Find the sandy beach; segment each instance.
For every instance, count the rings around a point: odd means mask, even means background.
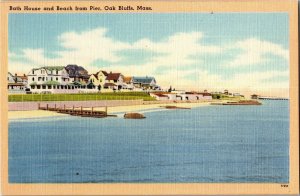
[[[163,109],[164,106],[172,106],[183,107],[192,108],[204,106],[208,106],[211,102],[198,102],[196,103],[174,103],[150,104],[138,105],[122,106],[118,106],[108,107],[107,111],[109,115],[110,114],[120,113],[133,112],[137,112],[143,110],[159,109]],[[67,114],[63,114],[51,111],[37,110],[34,110],[30,111],[9,111],[8,114],[8,118],[9,120],[20,119],[35,118],[48,117],[63,116],[67,116]],[[97,107],[99,108],[94,108],[95,111],[103,111],[105,107]]]

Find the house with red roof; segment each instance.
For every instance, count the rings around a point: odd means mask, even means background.
[[[101,70],[94,74],[91,74],[88,81],[100,89],[106,89],[115,90],[122,89],[124,85],[124,76],[120,73],[107,72],[102,70]]]

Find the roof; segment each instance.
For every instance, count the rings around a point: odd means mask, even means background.
[[[159,97],[169,97],[167,95],[160,93],[155,93],[153,94]]]
[[[106,79],[107,80],[118,80],[121,74],[122,73],[108,73]]]
[[[132,77],[124,77],[124,82],[126,83],[130,83],[132,79]]]
[[[27,81],[27,76],[25,75],[21,75],[23,76],[17,76],[17,77],[22,79],[22,80],[26,79]]]
[[[112,83],[106,83],[105,82],[104,87],[114,86],[118,86],[116,84]]]
[[[101,70],[97,72],[94,74],[90,74],[95,76],[94,77],[98,80],[99,78],[98,79],[98,74],[101,72],[106,76],[109,74],[105,71]]]
[[[133,83],[138,83],[149,84],[154,80],[156,79],[154,77],[150,77],[146,76],[147,77],[133,77],[132,80],[133,78]]]
[[[211,96],[211,93],[207,93],[203,92],[205,93],[198,93],[204,96]]]
[[[22,83],[8,83],[8,86],[26,86]]]
[[[43,68],[51,71],[56,70],[58,70],[59,71],[64,69],[66,67],[62,66],[45,66],[43,67],[42,67],[39,69]]]
[[[101,70],[100,72],[101,72],[106,76],[109,74],[105,71]]]
[[[207,96],[211,96],[211,93],[203,92],[187,92],[184,94],[189,94],[200,95]]]
[[[98,81],[98,73],[100,72],[95,73],[97,74],[92,74]]]

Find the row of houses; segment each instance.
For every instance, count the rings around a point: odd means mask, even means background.
[[[150,93],[150,96],[154,97],[157,100],[164,100],[162,101],[171,100],[175,100],[181,101],[183,100],[188,101],[205,100],[210,100],[212,99],[212,95],[211,93],[203,92],[189,92],[181,91],[183,92],[174,91],[172,92],[162,92]]]
[[[239,93],[234,93],[230,92],[226,89],[222,92],[209,92],[206,90],[205,90],[202,92],[187,92],[183,90],[173,90],[172,91],[171,86],[169,92],[156,92],[150,93],[151,96],[158,100],[188,100],[192,101],[197,100],[203,100],[220,99],[225,97],[228,98],[236,98],[234,97],[244,98],[244,95],[242,95]]]
[[[138,91],[153,90],[160,90],[160,87],[157,85],[154,77],[145,76],[141,77],[134,76],[126,77],[123,74],[119,73],[108,72],[101,70],[94,74],[89,74],[83,67],[76,65],[69,65],[65,66],[47,66],[31,69],[28,74],[21,77],[16,75],[14,76],[10,73],[8,73],[8,87],[9,93],[25,93],[23,92],[32,93],[84,93],[104,91],[126,91],[134,90]]]

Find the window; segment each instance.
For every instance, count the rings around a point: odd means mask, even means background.
[[[58,77],[56,77],[56,81],[58,81]]]
[[[56,74],[58,74],[58,70],[56,70]]]
[[[51,76],[51,81],[53,81],[53,78]]]
[[[34,70],[32,70],[32,74],[34,74]]]
[[[32,81],[34,81],[35,80],[33,76]]]
[[[35,89],[35,85],[32,85],[31,88],[34,89]]]

